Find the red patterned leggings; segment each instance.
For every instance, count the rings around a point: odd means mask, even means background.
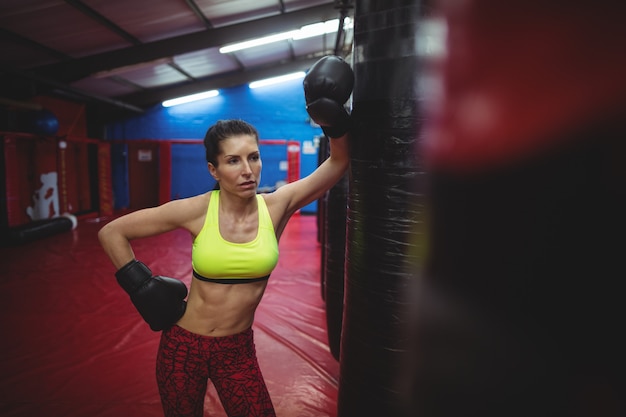
[[[174,326],[162,333],[157,359],[156,375],[165,417],[202,417],[208,379],[212,381],[228,417],[275,417],[275,412],[257,361],[252,328],[235,335],[220,337],[210,337],[194,334],[178,326]]]

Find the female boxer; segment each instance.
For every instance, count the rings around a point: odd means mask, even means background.
[[[219,184],[219,189],[189,198],[172,201],[157,207],[140,210],[118,218],[104,226],[99,232],[100,243],[116,268],[116,279],[129,294],[139,312],[153,330],[162,332],[157,359],[157,380],[165,416],[202,416],[208,380],[212,381],[228,416],[275,416],[274,409],[257,362],[252,327],[255,311],[261,300],[270,275],[278,260],[278,242],[288,220],[294,212],[318,198],[343,176],[349,164],[348,133],[351,120],[343,105],[351,93],[354,78],[350,66],[338,57],[328,56],[318,61],[305,77],[304,86],[308,112],[330,138],[330,157],[307,177],[283,186],[269,194],[257,194],[262,165],[256,128],[241,120],[221,120],[208,129],[204,142],[209,172]],[[130,241],[170,231],[177,228],[187,229],[193,238],[192,257],[193,277],[187,300],[187,288],[180,280],[154,275],[146,265],[135,259]]]

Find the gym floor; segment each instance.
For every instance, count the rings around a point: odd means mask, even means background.
[[[0,388],[0,415],[5,417],[43,415],[47,417],[162,416],[155,378],[155,359],[160,333],[152,332],[142,320],[114,278],[114,268],[99,246],[96,235],[99,228],[112,218],[80,219],[77,229],[16,247],[0,248]],[[254,328],[259,361],[278,415],[282,417],[313,417],[336,416],[339,365],[329,352],[325,320],[325,310],[320,287],[320,247],[315,216],[295,214],[287,227],[280,241],[281,256],[257,313]],[[180,278],[189,286],[191,278],[191,239],[185,231],[173,231],[165,235],[134,241],[135,256],[148,264],[156,274]],[[214,417],[226,416],[212,387],[206,397],[205,414]]]

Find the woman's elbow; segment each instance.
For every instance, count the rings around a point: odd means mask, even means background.
[[[101,246],[105,247],[107,243],[111,240],[111,238],[114,234],[114,228],[111,223],[109,223],[105,225],[98,231],[97,236]]]

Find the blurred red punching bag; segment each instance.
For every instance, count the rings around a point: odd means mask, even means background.
[[[416,364],[412,386],[415,414],[432,417],[457,416],[623,416],[626,412],[626,369],[623,353],[626,349],[621,332],[626,310],[620,291],[626,228],[626,53],[625,2],[614,1],[584,2],[471,0],[463,2],[439,2],[431,18],[444,40],[445,52],[428,60],[431,85],[436,92],[425,100],[426,125],[421,145],[429,170],[430,243],[427,271],[416,293],[417,316]]]

